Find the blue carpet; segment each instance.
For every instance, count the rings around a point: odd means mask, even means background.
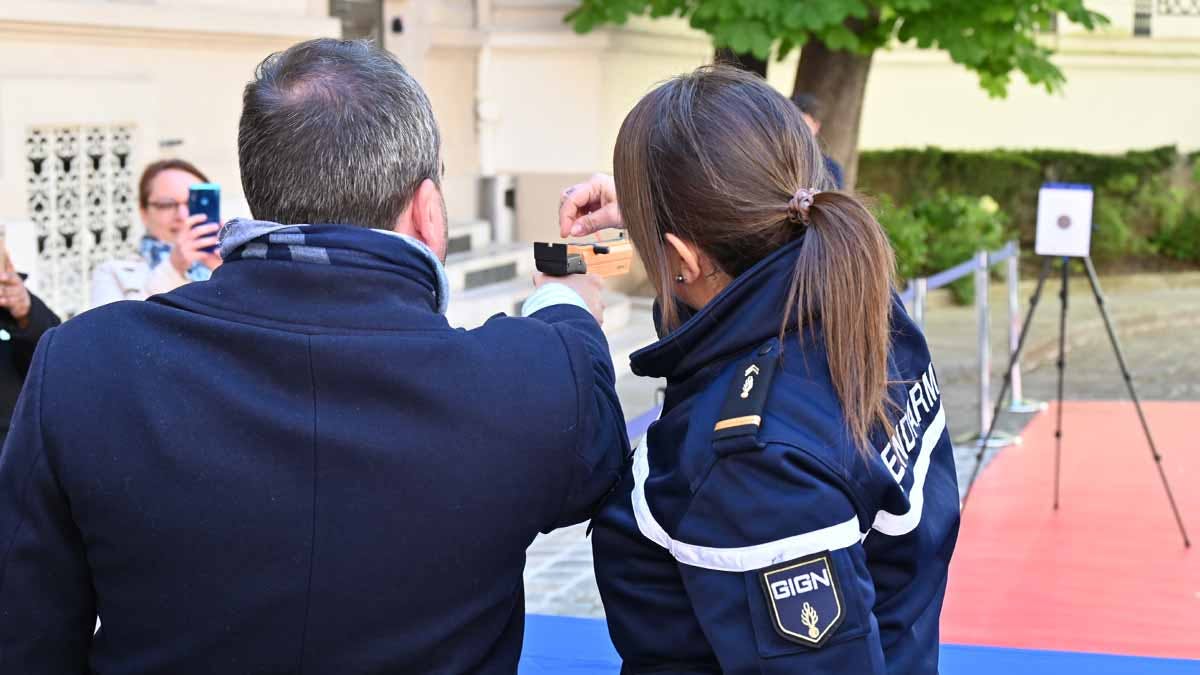
[[[635,443],[644,435],[651,424],[657,420],[661,412],[661,406],[656,405],[649,410],[639,415],[627,423],[627,433],[631,443]]]
[[[1088,675],[1200,675],[1200,661],[958,645],[942,645],[940,672],[944,675],[1060,675],[1068,673],[1082,673]],[[528,615],[524,649],[519,671],[523,675],[562,673],[570,675],[614,675],[619,672],[620,662],[610,640],[603,620],[535,615]]]
[[[528,615],[526,621],[524,647],[519,670],[520,675],[560,673],[587,675],[614,674],[620,671],[620,660],[612,644],[604,620],[538,615]]]
[[[944,675],[1048,675],[1075,673],[1090,675],[1200,675],[1200,661],[1101,654],[958,645],[942,645],[940,669]]]

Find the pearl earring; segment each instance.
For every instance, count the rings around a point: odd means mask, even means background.
[[[678,274],[677,276],[676,274],[675,281],[678,283],[683,283],[685,282],[685,278],[682,274]]]

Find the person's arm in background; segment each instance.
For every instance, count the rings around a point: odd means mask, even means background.
[[[52,675],[87,672],[87,660],[96,620],[96,603],[82,536],[72,517],[68,500],[56,473],[43,430],[43,410],[51,407],[43,403],[44,372],[55,333],[51,330],[36,350],[27,380],[17,404],[8,438],[0,452],[0,673],[20,673],[24,675]]]
[[[5,255],[6,265],[0,272],[0,307],[11,315],[12,321],[6,328],[11,336],[14,365],[23,375],[28,371],[37,342],[45,332],[61,323],[59,317],[40,299],[28,291],[21,276],[13,268],[10,257]]]
[[[59,325],[61,320],[40,298],[30,293],[30,308],[24,327],[19,321],[17,330],[11,331],[12,335],[14,364],[23,375],[28,373],[38,341],[49,330]]]

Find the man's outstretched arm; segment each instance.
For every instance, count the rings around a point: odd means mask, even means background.
[[[608,344],[599,322],[603,312],[600,294],[602,283],[597,279],[575,276],[559,280],[544,279],[541,287],[525,304],[522,314],[552,324],[565,345],[574,376],[579,423],[575,453],[576,465],[570,490],[557,519],[547,530],[584,521],[593,515],[619,478],[629,451],[623,412],[615,389],[615,373]]]

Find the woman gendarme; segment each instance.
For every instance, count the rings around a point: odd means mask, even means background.
[[[632,355],[634,372],[668,381],[663,412],[633,456],[632,469],[593,522],[595,565],[610,631],[627,673],[937,673],[939,617],[959,521],[959,495],[942,397],[926,343],[894,294],[894,256],[882,227],[852,195],[830,191],[820,151],[793,104],[753,75],[714,66],[666,82],[641,100],[625,120],[615,145],[615,183],[599,176],[564,193],[563,233],[579,235],[622,219],[657,291],[661,340]]]

